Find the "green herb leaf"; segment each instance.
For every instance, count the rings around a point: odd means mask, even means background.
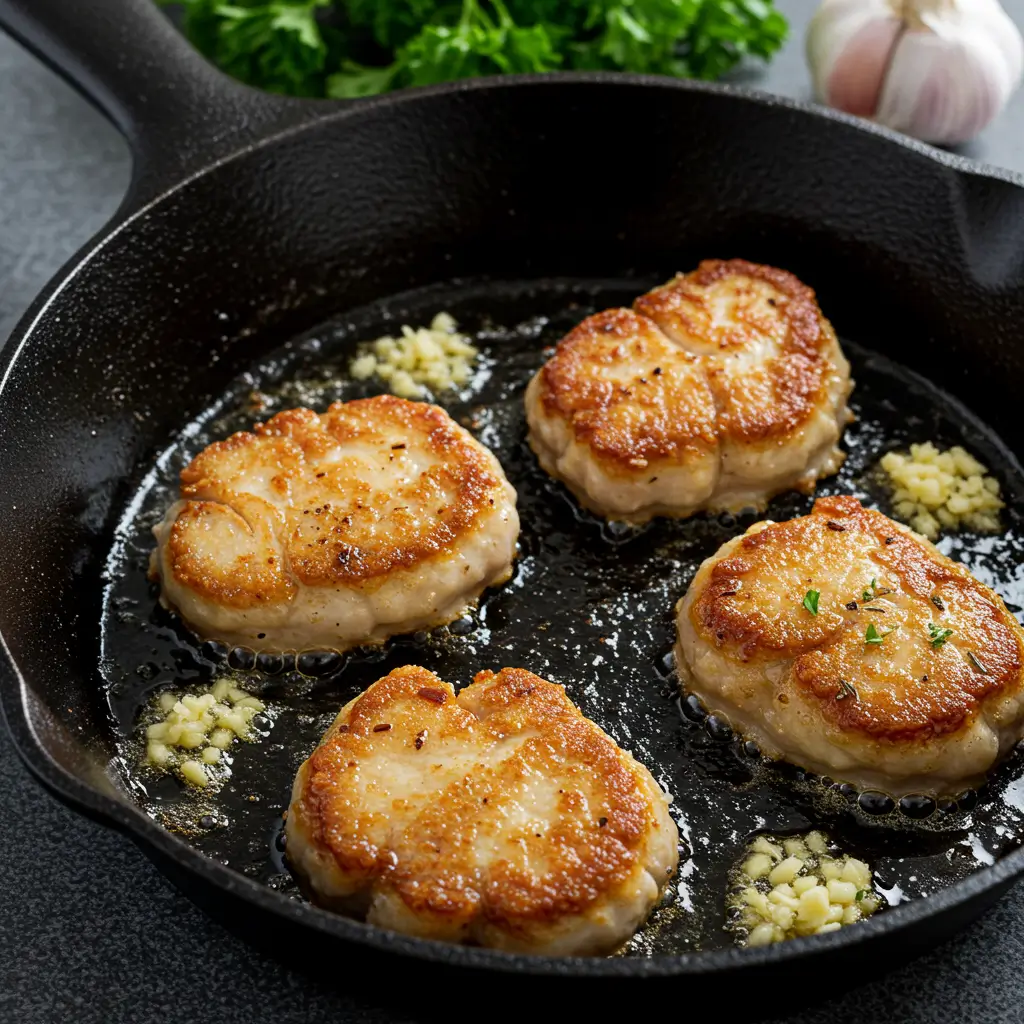
[[[930,621],[927,627],[929,635],[929,640],[934,649],[942,646],[954,632],[954,629],[940,627]]]
[[[877,587],[877,582],[876,578],[872,578],[869,586],[862,591],[862,601],[869,601],[874,598]]]
[[[888,635],[895,631],[898,627],[894,626],[879,632],[873,623],[869,623],[866,630],[865,637],[865,643],[870,644],[877,645],[881,644]]]
[[[434,22],[440,5],[436,0],[346,0],[335,4],[348,23],[356,29],[369,32],[375,44],[385,50],[393,50],[403,45],[420,32],[424,25]]]
[[[868,890],[858,890],[855,895],[855,902],[859,902],[863,900],[868,894]]]
[[[820,592],[812,589],[807,591],[802,602],[804,608],[814,616],[818,615]]]
[[[345,61],[340,72],[329,76],[327,83],[327,95],[332,98],[343,99],[355,99],[378,94],[388,90],[397,70],[394,64],[381,68],[364,66],[352,61]]]
[[[325,88],[324,72],[328,55],[328,48],[316,12],[329,6],[333,0],[270,0],[262,3],[249,0],[227,3],[222,0],[183,0],[182,23],[186,34],[199,50],[221,69],[244,82],[270,91],[300,96],[323,96]]]
[[[479,75],[576,69],[619,70],[706,79],[717,78],[745,58],[770,59],[785,39],[788,24],[769,0],[232,0],[155,0],[180,8],[183,31],[213,63],[249,84],[296,95],[355,98],[393,89]]]

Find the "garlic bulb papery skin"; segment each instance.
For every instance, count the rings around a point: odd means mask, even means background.
[[[812,20],[807,37],[807,54],[817,99],[833,107],[872,120],[930,143],[953,144],[973,138],[1000,112],[1022,79],[1024,46],[1020,32],[996,0],[825,0]]]

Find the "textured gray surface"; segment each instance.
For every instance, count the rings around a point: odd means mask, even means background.
[[[0,836],[4,837],[0,889],[0,1020],[28,1024],[39,1022],[177,1022],[216,1018],[221,1024],[304,1021],[383,1019],[364,979],[349,978],[340,964],[335,985],[309,978],[264,957],[208,919],[167,883],[129,841],[66,810],[42,792],[21,766],[4,731],[0,729]],[[128,182],[129,158],[125,144],[107,124],[64,85],[6,38],[0,35],[0,338],[5,338],[18,317],[51,274],[95,231],[116,206]],[[807,1024],[856,1022],[1024,1022],[1024,888],[1017,887],[992,913],[954,942],[879,981],[789,1018]],[[1024,94],[1019,94],[1000,122],[964,152],[985,161],[1024,172]],[[797,31],[769,74],[753,84],[803,99],[808,91],[799,35],[812,7],[808,0],[781,0]],[[1019,22],[1024,20],[1024,0],[1007,5]],[[808,979],[808,986],[825,992],[830,979]],[[489,1000],[474,1013],[494,1014],[494,1000]],[[686,1013],[685,992],[681,989],[677,1012]]]

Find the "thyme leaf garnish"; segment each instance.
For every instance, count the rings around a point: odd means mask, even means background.
[[[865,643],[876,645],[880,645],[888,635],[899,627],[894,626],[881,632],[879,632],[874,623],[869,623],[866,630],[865,637]]]
[[[943,645],[953,633],[954,629],[937,626],[935,623],[929,622],[927,627],[929,635],[929,641],[932,647],[937,649]]]

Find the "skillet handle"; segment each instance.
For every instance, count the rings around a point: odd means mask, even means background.
[[[316,117],[328,104],[276,96],[244,86],[215,69],[187,42],[153,0],[0,0],[0,25],[92,101],[125,134],[135,157],[133,183],[122,212],[134,210],[186,176],[276,131]]]

